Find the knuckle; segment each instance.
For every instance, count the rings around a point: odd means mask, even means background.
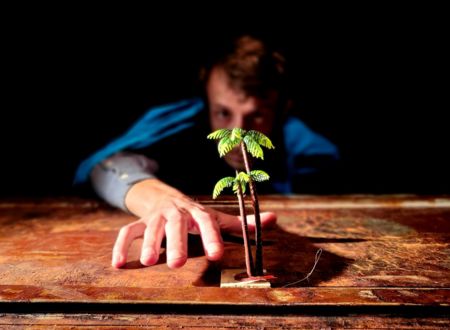
[[[121,228],[119,232],[120,235],[125,235],[123,236],[128,237],[134,229],[135,229],[143,224],[142,221],[136,221],[121,227]]]
[[[129,235],[131,231],[131,225],[125,225],[127,226],[123,226],[119,231],[119,235],[124,236],[125,236],[125,237]]]
[[[207,212],[201,212],[196,215],[196,219],[200,222],[205,223],[213,223],[217,222],[216,216]]]
[[[185,222],[183,214],[179,212],[169,212],[166,217],[166,221],[171,223],[174,224],[178,224],[183,222],[184,220]]]

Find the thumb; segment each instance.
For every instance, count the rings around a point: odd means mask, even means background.
[[[237,234],[242,233],[242,226],[241,222],[242,220],[240,216],[235,216],[220,212],[217,212],[217,220],[220,228],[222,232],[229,233],[233,233]],[[269,228],[273,226],[277,221],[277,217],[275,213],[271,212],[261,212],[260,214],[261,224],[262,228]],[[247,215],[247,221],[248,227],[250,231],[254,231],[255,227],[255,215]]]

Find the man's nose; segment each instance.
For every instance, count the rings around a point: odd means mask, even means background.
[[[236,116],[234,121],[233,122],[233,128],[241,128],[245,130],[249,130],[254,129],[252,119],[247,116]]]
[[[233,128],[240,128],[245,129],[245,123],[244,116],[236,115],[233,122]]]

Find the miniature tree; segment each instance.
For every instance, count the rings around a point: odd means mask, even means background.
[[[231,187],[238,198],[240,214],[242,219],[242,229],[244,244],[245,253],[246,269],[248,277],[254,276],[255,272],[252,254],[249,237],[247,221],[247,217],[245,207],[244,198],[244,194],[246,190],[246,185],[248,181],[248,177],[246,173],[242,172],[239,173],[236,169],[236,177],[227,177],[223,178],[217,182],[214,188],[213,195],[213,199],[215,199],[219,196],[223,189]]]
[[[255,271],[254,275],[259,276],[263,275],[262,235],[260,215],[259,204],[256,188],[254,181],[264,181],[269,179],[268,174],[263,171],[252,171],[250,165],[248,157],[249,152],[253,157],[263,159],[263,151],[261,146],[265,147],[269,149],[275,148],[268,137],[261,133],[253,130],[247,131],[240,128],[231,129],[220,129],[208,135],[208,139],[219,139],[218,147],[219,155],[222,157],[232,150],[236,146],[240,147],[243,158],[248,181],[244,182],[249,184],[255,220],[255,228],[256,254],[255,258],[256,262],[254,267]]]

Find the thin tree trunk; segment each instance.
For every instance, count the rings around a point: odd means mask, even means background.
[[[242,228],[244,244],[245,254],[246,268],[247,274],[250,278],[255,275],[255,269],[250,242],[248,230],[247,218],[242,190],[240,183],[238,183],[238,190],[237,195],[239,203],[240,214],[242,219]],[[236,169],[236,176],[238,175],[238,171]]]
[[[246,146],[243,140],[240,145],[241,145],[241,151],[242,153],[246,171],[249,176],[249,185],[251,194],[252,202],[253,209],[255,218],[255,239],[256,243],[255,266],[255,270],[256,276],[263,276],[263,262],[262,239],[262,233],[260,215],[259,203],[255,184],[254,183],[250,176],[251,171],[248,159],[248,155]]]

